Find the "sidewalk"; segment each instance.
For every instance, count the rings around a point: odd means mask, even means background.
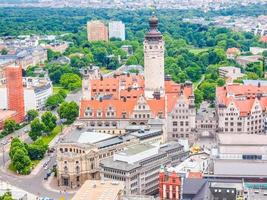
[[[37,198],[38,197],[34,195],[21,189],[11,185],[6,182],[2,181],[0,181],[0,195],[2,191],[3,192],[11,192],[13,197],[13,198],[18,199],[19,199],[26,196],[27,198],[27,200],[36,200]]]
[[[47,181],[43,183],[44,187],[48,190],[59,193],[60,194],[62,194],[62,198],[63,196],[65,200],[70,200],[72,196],[76,193],[78,189],[76,190],[72,189],[72,190],[68,188],[62,186],[58,186],[57,178],[52,175]]]

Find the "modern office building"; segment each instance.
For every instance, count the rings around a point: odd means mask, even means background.
[[[91,21],[87,23],[87,29],[88,41],[108,41],[108,29],[104,23],[98,20],[94,21]]]
[[[138,144],[131,146],[126,147],[123,151],[115,153],[113,156],[102,160],[100,165],[101,169],[101,179],[106,180],[120,181],[124,181],[125,185],[125,193],[128,195],[147,195],[156,194],[158,191],[159,181],[158,183],[159,170],[161,165],[168,166],[176,165],[188,156],[188,152],[184,151],[184,147],[177,142],[171,142],[160,145],[159,143],[144,143]]]
[[[109,39],[114,38],[119,39],[123,41],[125,40],[125,24],[120,21],[112,21],[110,22],[109,23]]]

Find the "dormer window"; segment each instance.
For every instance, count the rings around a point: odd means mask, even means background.
[[[97,117],[102,117],[102,112],[100,111],[97,112]]]

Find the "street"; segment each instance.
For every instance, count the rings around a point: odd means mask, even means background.
[[[14,174],[6,170],[7,166],[10,162],[9,153],[10,144],[13,138],[18,137],[23,141],[27,143],[32,142],[28,135],[28,131],[30,130],[30,125],[28,125],[23,128],[5,137],[0,140],[0,180],[25,191],[35,195],[39,197],[48,197],[54,199],[59,199],[63,197],[66,200],[70,200],[73,194],[68,194],[63,192],[57,191],[53,188],[51,189],[47,187],[47,180],[43,180],[46,175],[53,167],[56,163],[56,151],[50,155],[46,155],[44,159],[40,161],[40,162],[29,176],[19,176]],[[78,104],[81,97],[81,90],[76,93],[72,94],[68,94],[66,101],[74,101]],[[55,146],[62,136],[63,135],[59,134],[50,142],[49,146],[50,148]],[[47,166],[46,170],[43,166],[43,163],[49,161]],[[63,134],[67,132],[71,127],[67,127],[63,132]],[[40,115],[44,112],[40,112],[39,116]]]

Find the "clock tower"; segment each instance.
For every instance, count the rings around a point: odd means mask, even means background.
[[[149,20],[149,22],[150,28],[145,37],[144,44],[144,62],[145,84],[145,97],[149,99],[150,98],[154,98],[155,94],[162,96],[164,95],[164,42],[162,38],[162,34],[158,31],[158,19],[154,14]]]

